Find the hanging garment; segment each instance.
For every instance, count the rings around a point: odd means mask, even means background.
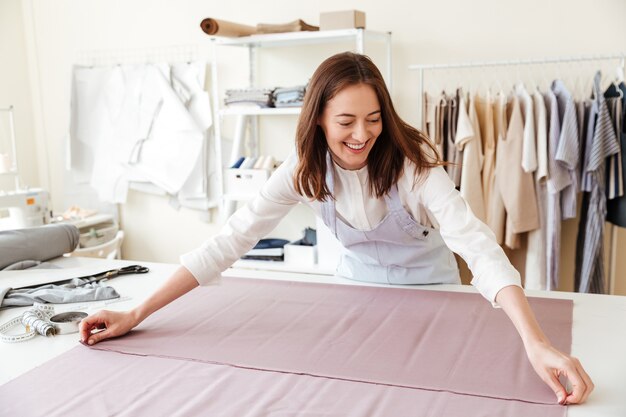
[[[211,182],[217,168],[213,147],[209,146],[208,140],[210,136],[208,129],[212,126],[212,116],[209,96],[204,87],[206,72],[206,64],[202,62],[191,62],[189,63],[176,63],[171,65],[171,80],[173,90],[187,109],[190,115],[203,135],[202,146],[190,175],[181,188],[177,195],[178,202],[185,207],[196,208],[203,208],[201,204],[218,198],[217,193],[219,188],[215,182]]]
[[[560,120],[558,116],[558,106],[557,99],[553,91],[550,88],[544,95],[547,117],[549,121],[548,134],[548,158],[549,174],[546,185],[547,189],[546,220],[546,251],[547,255],[546,290],[554,290],[558,289],[560,266],[560,256],[561,218],[560,190],[565,187],[570,179],[566,170],[556,162],[556,155],[560,133]]]
[[[611,85],[605,94],[607,93],[615,96],[619,95],[618,88],[621,92],[621,103],[622,111],[621,116],[616,118],[621,125],[621,129],[617,130],[620,142],[620,148],[621,160],[617,162],[618,167],[621,168],[622,182],[626,182],[626,86],[623,82],[618,85],[620,86]],[[607,221],[621,227],[626,227],[626,195],[617,198],[611,199],[607,202]]]
[[[527,253],[526,257],[524,286],[526,289],[541,290],[546,290],[547,257],[546,246],[546,232],[547,192],[546,182],[548,174],[548,158],[546,109],[543,97],[539,91],[535,91],[532,96],[533,104],[536,139],[537,168],[534,174],[535,188],[539,219],[539,228],[529,232],[527,242]]]
[[[488,225],[492,228],[496,236],[498,243],[502,245],[505,241],[505,225],[506,217],[504,204],[497,185],[497,174],[498,170],[497,147],[501,140],[506,134],[507,125],[506,114],[507,99],[503,92],[498,92],[493,102],[492,119],[494,139],[493,150],[493,169],[491,173],[490,184],[491,192],[487,206]]]
[[[446,161],[450,163],[450,164],[446,166],[447,171],[456,188],[459,189],[461,180],[462,162],[462,151],[456,144],[458,118],[459,110],[460,90],[457,90],[455,95],[450,96],[448,99],[448,130],[446,140],[446,152],[447,150]]]
[[[557,99],[559,123],[560,123],[560,134],[555,158],[557,164],[567,170],[569,177],[569,182],[561,191],[561,208],[563,220],[576,217],[576,205],[579,186],[578,168],[580,152],[578,126],[576,105],[570,94],[560,80],[555,80],[552,85],[552,89]]]
[[[447,156],[447,150],[448,120],[448,102],[445,93],[443,91],[438,99],[436,114],[436,137],[435,142],[442,159],[445,160]],[[443,168],[447,171],[447,167]]]
[[[94,163],[94,156],[96,147],[103,137],[107,137],[111,134],[113,114],[109,113],[111,95],[106,93],[114,87],[115,80],[110,68],[93,68],[74,66],[72,73],[72,77],[70,129],[70,142],[68,156],[68,168],[71,169],[74,181],[78,183],[89,183]]]
[[[363,231],[354,228],[337,217],[334,198],[328,198],[322,205],[322,220],[347,250],[342,253],[337,270],[338,275],[347,278],[362,281],[390,284],[427,284],[436,283],[457,284],[461,283],[457,264],[453,254],[444,242],[438,230],[419,225],[404,208],[399,198],[397,186],[394,185],[385,199],[389,211],[382,221],[372,229]],[[330,156],[327,156],[327,171],[326,180],[330,192],[334,194],[334,173]]]
[[[422,121],[421,128],[423,132],[427,134],[434,146],[435,130],[435,119],[436,103],[434,97],[424,91],[423,96]]]
[[[495,167],[495,141],[493,121],[493,102],[488,91],[486,97],[482,98],[477,94],[474,96],[474,100],[481,136],[484,155],[482,170],[482,186],[485,202],[485,206],[487,210],[487,217],[489,220],[489,214],[488,201],[490,201],[492,190],[492,181],[493,171]]]
[[[149,77],[146,83],[146,87],[154,88],[162,103],[153,124],[141,137],[141,143],[129,159],[128,164],[133,167],[133,171],[164,190],[170,194],[178,193],[188,178],[195,164],[203,144],[203,133],[188,111],[172,89],[169,79],[160,72],[156,66],[149,65],[147,69]],[[141,95],[148,95],[145,89]]]
[[[539,219],[535,194],[534,181],[532,173],[525,172],[520,163],[524,149],[524,123],[519,99],[514,95],[507,111],[510,115],[504,135],[500,135],[497,147],[496,168],[496,183],[506,211],[506,233],[505,244],[512,249],[518,249],[520,245],[519,234],[539,228]]]
[[[622,158],[620,145],[620,150],[617,154],[610,157],[607,162],[607,197],[609,201],[615,198],[622,197],[624,193],[623,175],[621,162]],[[614,127],[619,142],[622,124],[623,97],[623,93],[619,87],[613,83],[609,87],[604,94]]]
[[[591,148],[591,142],[593,138],[593,133],[595,125],[595,119],[597,115],[597,109],[592,99],[586,99],[578,103],[578,107],[579,119],[579,133],[581,148],[581,171],[580,175],[582,196],[581,199],[578,234],[576,244],[576,252],[574,282],[574,290],[577,291],[580,286],[580,282],[582,266],[584,255],[584,230],[580,228],[586,224],[589,204],[590,191],[587,187],[589,182],[586,178],[589,176],[584,172],[588,159],[588,154],[587,150]]]
[[[188,178],[199,156],[203,140],[202,134],[187,108],[172,89],[169,64],[150,65],[118,66],[104,69],[80,68],[75,69],[76,88],[74,93],[72,130],[78,139],[72,139],[72,146],[78,140],[89,137],[89,149],[92,160],[90,167],[90,184],[98,193],[99,200],[117,203],[125,202],[130,180],[149,181],[171,194],[176,194]],[[81,79],[85,79],[90,82],[82,86]],[[97,103],[93,108],[87,108],[91,103]]]
[[[594,103],[589,124],[595,119],[592,139],[587,142],[585,172],[589,177],[590,192],[585,222],[580,224],[578,238],[584,240],[583,247],[583,259],[581,268],[579,292],[585,292],[604,293],[603,237],[604,233],[604,223],[606,215],[606,191],[605,187],[606,173],[606,158],[619,152],[619,146],[608,108],[600,87],[601,75],[599,71],[594,78]]]
[[[475,107],[475,101],[471,97],[468,105],[466,105],[465,96],[461,95],[459,103],[459,119],[457,125],[457,136],[455,140],[456,145],[462,149],[463,153],[463,167],[461,175],[460,193],[468,203],[474,213],[481,221],[486,222],[486,216],[482,186],[481,181],[481,173],[483,158],[482,147],[479,122]],[[465,110],[469,108],[469,114]]]
[[[523,135],[523,140],[521,164],[525,172],[529,173],[534,172],[537,168],[536,132],[535,129],[534,104],[532,98],[522,84],[520,83],[515,86],[515,92],[519,100],[524,124]]]

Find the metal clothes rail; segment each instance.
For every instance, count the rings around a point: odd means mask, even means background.
[[[597,61],[617,60],[621,60],[621,68],[625,67],[626,52],[619,54],[597,55],[590,56],[568,57],[520,60],[484,61],[446,64],[425,64],[409,65],[409,70],[415,71],[419,71],[419,114],[420,116],[419,125],[422,125],[423,103],[423,99],[425,72],[428,71],[475,68],[527,66],[551,64]]]

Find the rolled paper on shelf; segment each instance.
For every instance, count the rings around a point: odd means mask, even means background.
[[[200,25],[202,29],[206,34],[211,35],[231,37],[248,36],[257,33],[256,27],[210,18],[204,18]]]

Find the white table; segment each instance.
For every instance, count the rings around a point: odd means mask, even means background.
[[[626,297],[555,292],[526,291],[531,296],[570,299],[574,300],[572,354],[579,358],[594,381],[596,389],[586,404],[569,407],[569,417],[626,417]],[[102,271],[138,263],[151,268],[148,274],[123,276],[112,279],[109,283],[122,295],[122,300],[105,306],[103,302],[75,305],[56,305],[57,312],[77,309],[91,313],[103,308],[114,310],[126,310],[140,303],[174,272],[178,266],[171,264],[80,258],[62,258],[54,262],[66,268],[79,267],[92,267]],[[0,343],[0,385],[5,383],[70,349],[78,344],[78,333],[47,338],[39,336],[25,342],[12,344]],[[368,285],[325,275],[301,274],[282,272],[271,272],[248,269],[229,269],[222,275],[227,276],[266,279],[289,280],[354,285]],[[453,285],[419,286],[420,289],[474,292],[473,287]],[[25,307],[0,311],[0,324],[24,312]]]

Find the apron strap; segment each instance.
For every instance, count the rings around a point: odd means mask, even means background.
[[[331,194],[327,199],[321,203],[321,209],[322,219],[326,225],[328,227],[335,237],[337,237],[337,221],[334,194],[334,165],[329,151],[326,156],[326,183]]]

